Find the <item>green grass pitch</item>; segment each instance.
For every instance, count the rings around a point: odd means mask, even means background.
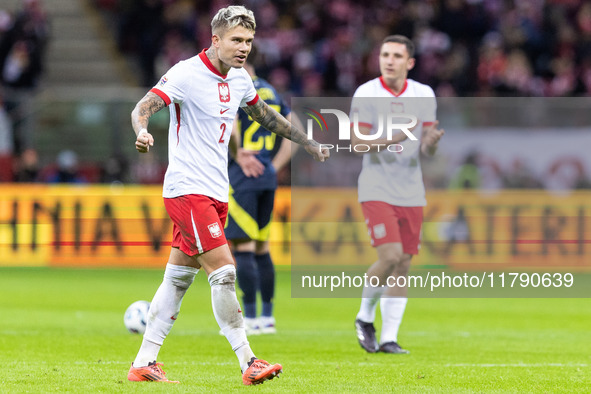
[[[77,270],[38,268],[1,268],[0,273],[0,358],[2,369],[0,392],[78,392],[83,393],[106,392],[291,392],[295,393],[412,392],[420,393],[591,392],[591,299],[410,299],[399,337],[401,344],[411,351],[411,355],[366,354],[357,344],[353,324],[358,306],[358,299],[290,299],[289,269],[279,268],[276,300],[277,336],[251,336],[251,344],[258,357],[283,364],[284,372],[279,378],[259,386],[243,387],[238,363],[225,338],[221,337],[212,313],[208,282],[202,271],[185,297],[179,318],[161,350],[159,360],[163,362],[169,378],[182,381],[179,385],[127,382],[126,375],[142,337],[127,333],[122,322],[124,311],[131,302],[141,299],[150,300],[160,282],[163,270]]]

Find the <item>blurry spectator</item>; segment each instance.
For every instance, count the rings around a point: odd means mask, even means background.
[[[504,187],[508,189],[537,189],[542,188],[541,181],[537,180],[527,165],[519,158],[515,158],[513,161],[512,166],[509,172],[505,174],[504,183]]]
[[[144,86],[152,86],[157,82],[155,68],[157,57],[161,50],[165,30],[164,27],[164,7],[163,0],[137,0],[133,1],[120,1],[120,23],[118,39],[119,48],[123,51],[131,51],[136,53],[142,74],[140,83]]]
[[[48,21],[40,0],[25,0],[23,10],[16,17],[13,25],[4,35],[0,44],[0,70],[3,83],[8,86],[18,88],[33,88],[37,86],[39,77],[43,69],[43,57],[49,34]]]
[[[322,75],[318,73],[307,73],[302,79],[302,95],[305,97],[323,97],[323,82]]]
[[[555,161],[548,170],[548,172],[544,177],[545,186],[547,190],[563,191],[586,188],[588,188],[590,184],[585,172],[584,165],[579,159],[567,157]]]
[[[162,164],[158,159],[155,152],[149,152],[151,154],[139,155],[136,162],[133,166],[132,170],[132,174],[135,182],[142,184],[158,184],[162,183],[166,169],[166,164]]]
[[[479,157],[479,168],[481,180],[481,188],[484,190],[499,190],[503,188],[503,173],[500,167],[495,158],[491,157]]]
[[[138,23],[137,28],[137,34],[139,49],[139,58],[140,64],[143,74],[143,86],[153,86],[157,81],[155,70],[155,62],[161,48],[162,39],[164,31],[163,22],[163,5],[162,0],[140,0],[136,2],[138,9],[136,14]]]
[[[502,90],[500,87],[496,90],[500,93],[506,93],[503,95],[512,95],[521,96],[525,94],[531,94],[533,89],[532,84],[532,69],[528,59],[524,51],[518,50],[514,50],[507,56],[502,78]]]
[[[2,39],[3,35],[10,29],[13,23],[12,16],[7,11],[0,9],[0,39]]]
[[[481,178],[478,166],[478,152],[471,152],[465,159],[463,163],[459,168],[458,171],[450,181],[450,188],[455,189],[479,189],[481,185]]]
[[[164,6],[164,13],[163,11],[165,25],[168,30],[176,32],[181,39],[187,44],[191,44],[192,48],[196,45],[194,39],[197,35],[198,24],[197,19],[199,15],[196,11],[196,5],[194,0],[163,0]],[[205,24],[208,29],[210,26],[209,19]],[[203,48],[196,48],[197,52]]]
[[[580,73],[579,77],[580,83],[578,94],[579,93],[587,95],[591,95],[591,56],[586,56],[581,63],[580,68]]]
[[[108,158],[101,168],[100,173],[100,183],[123,183],[127,181],[127,172],[128,166],[127,161],[124,157],[119,155],[115,155]]]
[[[63,150],[58,155],[56,161],[56,167],[53,172],[47,175],[45,181],[51,183],[85,183],[87,180],[79,173],[79,166],[78,155],[74,152],[70,150]]]
[[[38,86],[40,77],[43,71],[43,62],[46,46],[49,36],[49,25],[46,13],[43,8],[41,0],[24,0],[22,11],[17,14],[12,25],[2,36],[0,40],[0,79],[7,90],[6,101],[6,108],[13,122],[15,151],[20,152],[29,147],[31,138],[33,119],[30,115],[30,103],[34,89]]]
[[[458,44],[452,47],[448,55],[443,60],[443,64],[439,66],[437,74],[439,78],[439,83],[437,91],[443,93],[441,96],[457,96],[459,92],[464,92],[470,88],[466,75],[469,75],[469,53],[467,49],[464,45]]]
[[[288,70],[278,67],[271,71],[268,78],[269,82],[275,87],[280,96],[285,97],[287,101],[285,102],[289,102],[289,99],[296,94],[291,90],[291,76]],[[590,69],[590,77],[589,79],[591,84],[591,66]]]
[[[12,123],[7,113],[3,104],[2,96],[0,90],[0,182],[9,182],[12,178],[12,162],[14,145],[13,142],[13,132]]]
[[[500,85],[502,80],[502,76],[506,66],[506,56],[504,52],[502,37],[499,33],[490,33],[484,37],[483,43],[480,48],[480,52],[477,71],[479,90],[486,92],[491,88],[493,89]]]
[[[583,176],[578,179],[574,186],[575,189],[591,189],[591,179],[585,176]]]
[[[555,97],[570,96],[574,93],[577,81],[577,77],[574,59],[570,57],[561,57],[553,59],[551,63],[551,68],[553,75],[553,77],[549,84],[548,89],[545,96]]]
[[[157,74],[162,75],[172,66],[182,60],[184,60],[194,56],[197,51],[194,45],[190,45],[183,37],[179,31],[174,30],[167,33],[165,37],[165,42],[162,55],[162,63]]]
[[[20,156],[16,162],[15,169],[15,173],[14,182],[25,182],[30,183],[39,181],[40,167],[39,163],[39,159],[37,151],[33,149],[26,149]]]

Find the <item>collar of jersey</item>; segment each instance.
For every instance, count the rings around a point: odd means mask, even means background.
[[[220,73],[220,71],[216,69],[209,59],[205,53],[206,49],[202,49],[204,50],[200,54],[199,52],[199,57],[203,62],[208,69],[216,75],[224,79],[227,77],[227,74],[224,75]]]
[[[406,79],[405,78],[404,84],[401,90],[397,93],[392,90],[386,83],[382,75],[381,77],[380,75],[379,79],[384,89],[385,89],[394,96],[397,97],[404,93],[407,88],[408,84],[408,80]]]

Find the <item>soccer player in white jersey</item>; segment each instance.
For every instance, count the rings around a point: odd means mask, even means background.
[[[198,55],[174,65],[138,103],[132,113],[132,125],[137,137],[135,145],[139,153],[147,152],[154,143],[154,138],[147,130],[150,117],[166,106],[170,106],[169,147],[169,163],[163,186],[164,205],[173,222],[173,238],[171,252],[162,283],[156,292],[150,306],[146,330],[140,349],[128,372],[128,379],[132,381],[154,381],[169,382],[157,360],[158,352],[178,315],[183,297],[201,267],[208,276],[214,316],[238,358],[242,372],[243,383],[247,385],[261,383],[278,375],[283,369],[278,363],[273,365],[255,357],[246,336],[242,313],[235,292],[236,269],[223,230],[227,215],[229,190],[227,167],[228,145],[235,116],[240,106],[254,119],[269,130],[300,144],[318,161],[324,161],[329,155],[328,150],[320,148],[316,141],[308,140],[304,132],[296,128],[259,98],[248,73],[242,68],[250,51],[256,26],[253,13],[242,6],[231,6],[219,10],[212,21],[212,45]]]
[[[371,239],[372,246],[376,248],[378,259],[367,271],[368,277],[374,276],[379,278],[381,286],[375,288],[368,285],[363,291],[361,305],[355,324],[359,343],[369,353],[379,352],[399,354],[409,353],[399,346],[397,336],[407,301],[407,287],[387,287],[387,277],[407,276],[412,257],[418,253],[423,215],[423,208],[426,204],[425,193],[420,164],[420,154],[433,155],[444,132],[437,128],[435,95],[430,87],[407,78],[407,74],[415,65],[414,46],[411,40],[401,35],[395,35],[384,38],[379,55],[380,76],[361,85],[354,94],[351,111],[359,114],[359,133],[366,135],[374,134],[379,122],[377,108],[386,107],[388,111],[409,114],[417,117],[417,124],[411,132],[418,140],[412,140],[402,131],[393,133],[392,138],[383,137],[373,140],[370,151],[364,154],[358,185],[358,195]],[[379,300],[382,318],[381,338],[378,345],[373,324]],[[353,134],[352,143],[357,144],[366,142]],[[400,144],[394,149],[385,149],[392,144]]]

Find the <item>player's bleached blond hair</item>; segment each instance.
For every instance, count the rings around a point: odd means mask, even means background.
[[[255,31],[256,27],[255,17],[252,11],[242,6],[229,6],[219,10],[212,20],[211,25],[213,34],[223,35],[228,30],[237,26],[241,26],[253,32]]]

